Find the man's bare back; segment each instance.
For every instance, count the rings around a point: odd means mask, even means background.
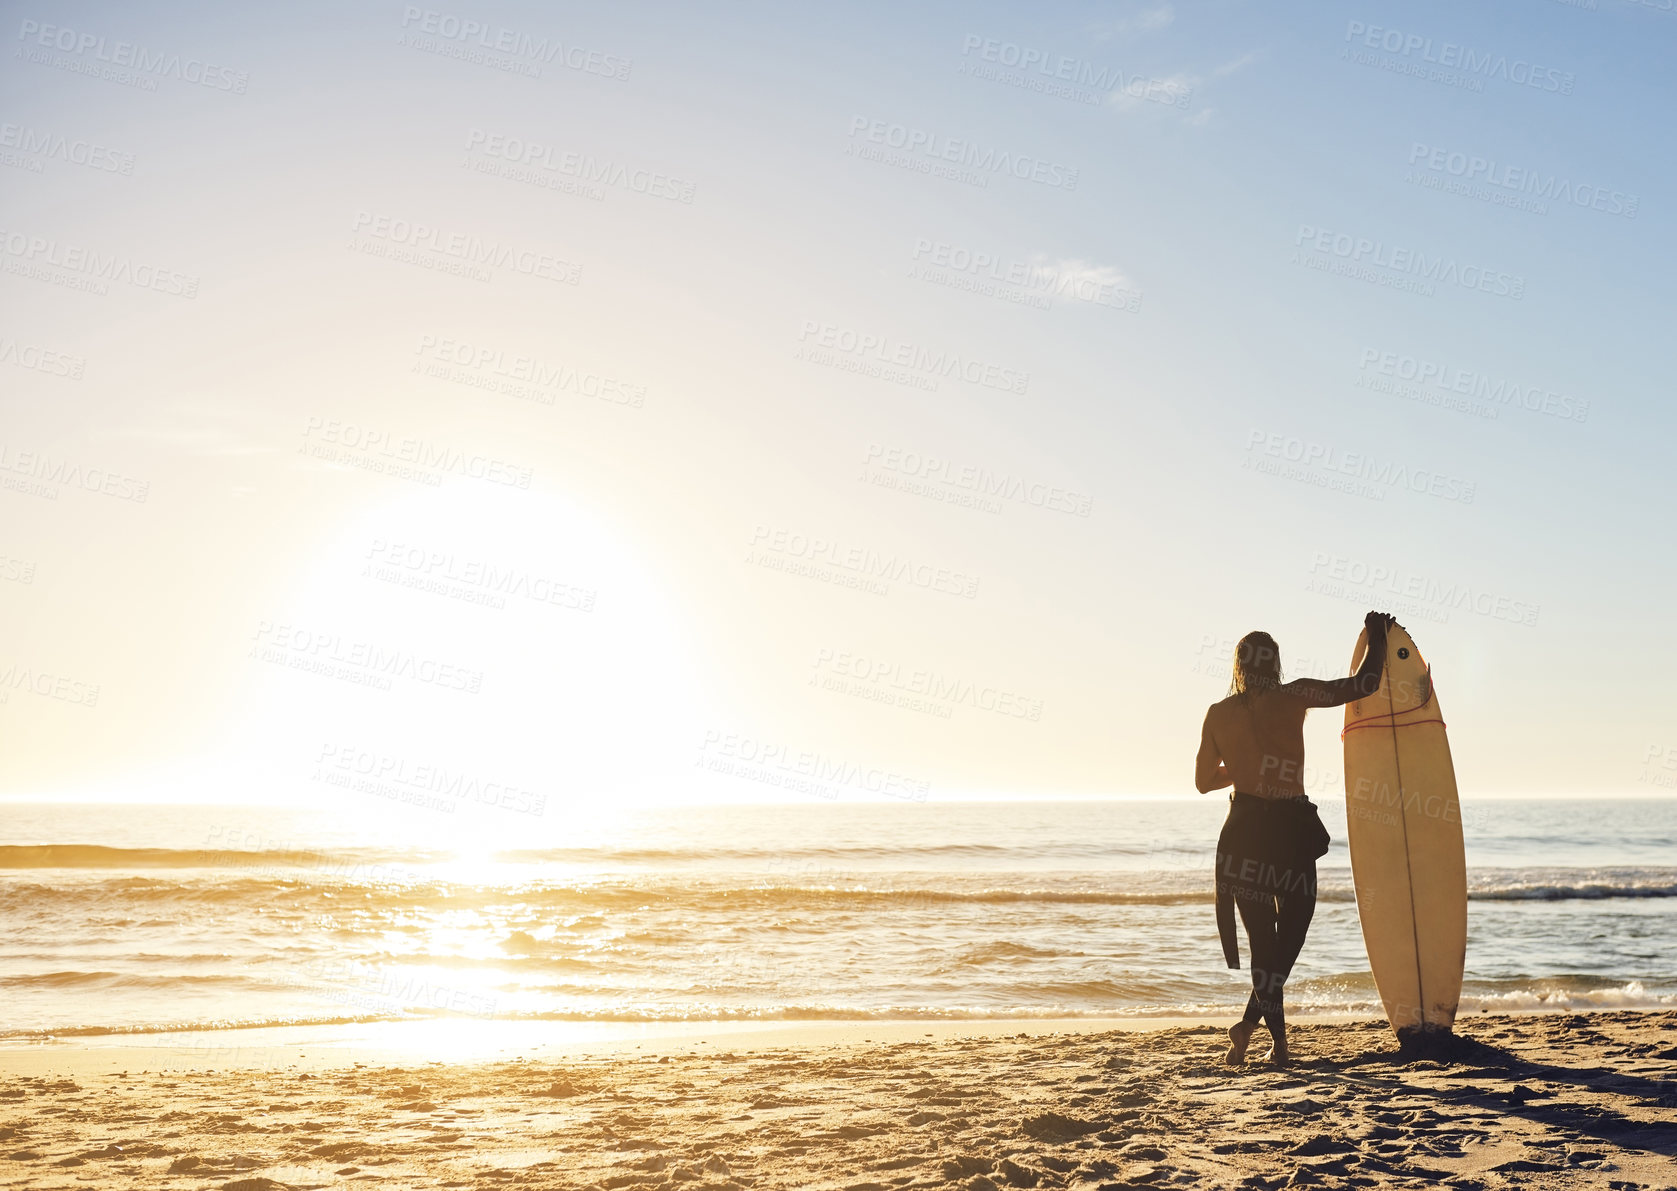
[[[1304,679],[1231,695],[1207,709],[1196,767],[1196,787],[1203,793],[1232,785],[1235,791],[1265,798],[1290,798],[1304,795],[1304,747],[1302,730],[1306,713],[1312,708],[1338,706],[1372,694],[1377,687],[1384,660],[1387,615],[1371,612],[1365,620],[1369,641],[1363,663],[1355,675],[1335,680]]]

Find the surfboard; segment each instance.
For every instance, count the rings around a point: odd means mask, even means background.
[[[1360,923],[1371,968],[1388,1020],[1402,1044],[1452,1028],[1458,1005],[1465,960],[1467,917],[1465,855],[1458,794],[1446,729],[1429,667],[1407,631],[1394,625],[1389,631],[1386,660],[1377,692],[1347,705],[1343,738],[1349,848]],[[1354,674],[1367,650],[1366,630],[1354,647],[1351,668]]]

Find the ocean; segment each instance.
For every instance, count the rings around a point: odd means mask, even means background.
[[[1245,1001],[1247,973],[1224,968],[1214,921],[1212,854],[1226,799],[1209,795],[1198,801],[892,803],[670,808],[622,811],[450,814],[393,805],[379,812],[254,807],[6,804],[0,813],[0,1038],[17,1039],[457,1017],[506,1021],[667,1022],[1203,1016],[1228,1020]],[[1464,808],[1471,902],[1463,1010],[1677,1007],[1677,800],[1482,800]],[[1342,803],[1320,801],[1334,846],[1321,863],[1321,903],[1288,991],[1291,1012],[1379,1015],[1347,867]]]

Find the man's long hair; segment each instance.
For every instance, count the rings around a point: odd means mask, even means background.
[[[1253,631],[1241,638],[1235,650],[1229,694],[1244,697],[1250,693],[1260,693],[1278,687],[1283,679],[1278,645],[1267,632]]]

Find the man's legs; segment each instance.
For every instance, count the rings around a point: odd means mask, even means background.
[[[1278,899],[1273,895],[1252,890],[1244,897],[1237,897],[1236,903],[1249,937],[1253,990],[1249,997],[1243,1019],[1248,1025],[1255,1026],[1262,1020],[1270,1020],[1273,1025],[1280,1011],[1280,989],[1285,980],[1285,972],[1276,973],[1280,963]]]
[[[1281,894],[1276,899],[1276,929],[1271,984],[1274,1007],[1265,1011],[1275,1048],[1272,1057],[1277,1061],[1286,1061],[1287,1055],[1283,1000],[1284,987],[1303,945],[1314,913],[1316,883],[1313,863],[1306,872],[1301,872],[1297,887]]]
[[[1231,1047],[1225,1060],[1235,1066],[1244,1061],[1245,1051],[1253,1029],[1268,1015],[1270,1003],[1267,995],[1277,952],[1277,903],[1272,893],[1252,888],[1235,890],[1234,900],[1248,935],[1253,986],[1242,1021],[1229,1029]],[[1279,1013],[1279,1000],[1274,1003]]]

